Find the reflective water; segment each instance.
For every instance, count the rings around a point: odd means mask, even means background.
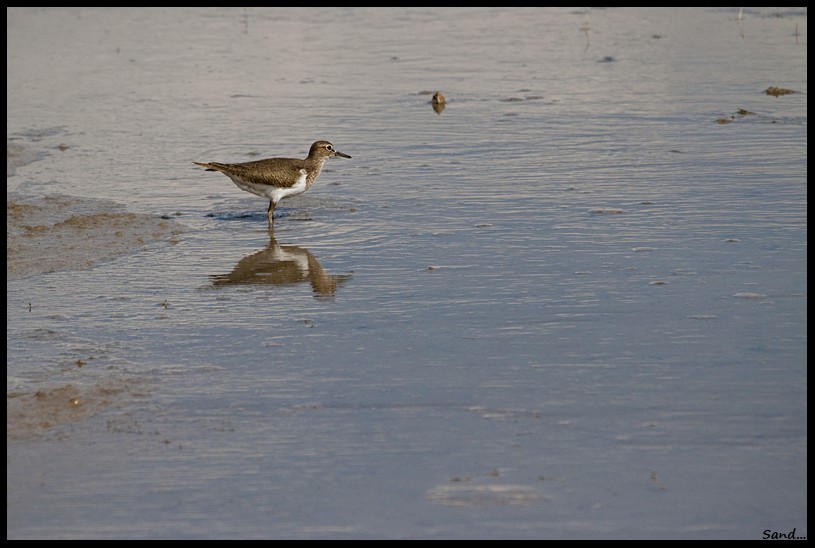
[[[9,236],[7,299],[7,537],[17,538],[761,538],[765,530],[806,536],[807,13],[802,8],[701,8],[621,9],[525,8],[7,8],[7,188]],[[315,139],[328,139],[353,159],[330,159],[312,190],[279,205],[273,239],[266,230],[266,203],[191,162],[237,162],[273,156],[304,157]],[[37,237],[60,242],[68,265],[37,262]],[[121,209],[151,222],[117,225]],[[28,224],[27,206],[43,207],[43,220]],[[62,228],[76,215],[85,221],[75,233]],[[772,85],[797,92],[777,97],[764,93]],[[447,96],[443,110],[430,103],[436,90]]]

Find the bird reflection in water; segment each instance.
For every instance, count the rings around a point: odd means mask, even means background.
[[[253,284],[286,285],[310,282],[316,297],[329,297],[334,295],[341,284],[351,278],[351,274],[337,275],[328,274],[318,259],[306,249],[290,245],[280,245],[272,234],[267,248],[242,258],[229,273],[221,275],[210,275],[214,287],[233,285]]]

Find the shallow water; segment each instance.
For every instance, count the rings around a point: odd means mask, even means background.
[[[807,13],[802,8],[722,8],[602,9],[300,8],[7,8],[7,201],[40,207],[45,221],[30,224],[8,213],[9,238],[35,232],[62,261],[29,261],[40,245],[7,257],[7,538],[761,538],[766,530],[806,536]],[[331,158],[312,190],[279,205],[273,240],[266,229],[266,203],[192,161],[236,162],[272,156],[304,157],[315,139],[328,139],[353,159]],[[73,215],[132,216],[116,240],[95,230],[59,232],[59,222]],[[429,100],[437,89],[448,98],[438,115]],[[797,91],[777,98],[764,93],[772,85]]]

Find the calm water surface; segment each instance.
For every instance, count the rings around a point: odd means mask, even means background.
[[[9,239],[36,232],[57,237],[76,264],[10,276],[7,285],[7,538],[763,538],[764,530],[807,536],[807,381],[807,11],[802,8],[702,8],[622,9],[282,8],[7,8],[7,200],[44,208],[45,222],[9,217]],[[280,205],[273,239],[266,230],[266,203],[192,161],[238,162],[273,156],[304,157],[315,139],[328,139],[353,159],[331,159],[313,189]],[[142,224],[117,228],[133,249],[112,257],[97,232],[58,232],[59,222],[74,211],[105,216],[120,209],[183,227],[174,237]],[[438,115],[429,103],[436,89],[447,95],[447,107]],[[796,91],[776,98],[764,92],[772,85]]]

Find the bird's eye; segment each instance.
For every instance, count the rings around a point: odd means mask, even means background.
[[[330,151],[334,150],[333,149],[333,146],[329,144],[330,145],[326,145],[325,148]]]

